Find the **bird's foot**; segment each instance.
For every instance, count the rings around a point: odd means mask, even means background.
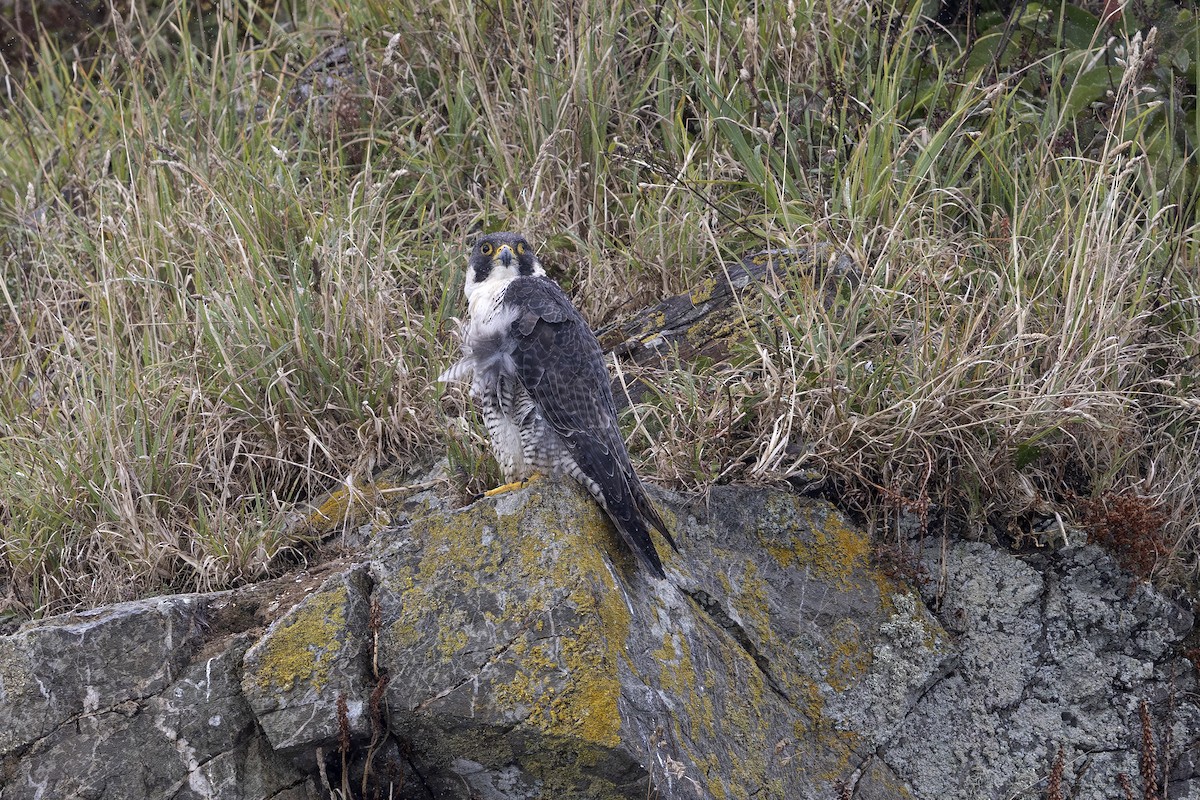
[[[491,497],[510,491],[522,488],[525,486],[525,481],[514,481],[483,492],[483,496],[487,497]]]
[[[482,496],[491,497],[510,491],[524,488],[533,482],[543,477],[540,472],[533,472],[530,476],[523,480],[516,481],[505,484],[484,492]]]

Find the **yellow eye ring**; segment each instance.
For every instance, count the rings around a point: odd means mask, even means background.
[[[523,255],[525,251],[526,247],[524,242],[518,242],[516,246],[516,251],[518,255]]]
[[[483,243],[480,247],[480,252],[485,256],[491,256],[494,250],[493,246],[489,243]]]

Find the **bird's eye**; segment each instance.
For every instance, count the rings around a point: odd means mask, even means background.
[[[523,242],[518,242],[516,246],[516,251],[518,255],[524,255],[526,248],[526,244]]]
[[[492,244],[488,243],[483,243],[480,247],[480,252],[485,256],[489,256],[493,254],[494,249]]]

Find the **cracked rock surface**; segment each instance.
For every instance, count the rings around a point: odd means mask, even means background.
[[[1096,548],[1075,549],[1029,561],[980,543],[954,542],[924,552],[926,581],[915,590],[872,565],[868,538],[828,505],[768,489],[716,488],[705,498],[657,495],[682,552],[663,547],[669,579],[659,582],[639,569],[594,503],[572,483],[542,481],[452,512],[431,493],[411,500],[391,526],[370,529],[369,544],[357,556],[247,590],[151,599],[33,623],[0,640],[0,798],[320,798],[347,784],[351,796],[507,800],[530,798],[836,798],[997,798],[1045,796],[1045,779],[1060,745],[1072,798],[1113,797],[1119,771],[1138,783],[1143,699],[1169,779],[1168,798],[1200,798],[1194,755],[1200,720],[1191,665],[1173,649],[1193,624],[1190,613],[1124,575]]]
[[[927,574],[944,576],[942,584],[926,583],[923,594],[954,637],[959,655],[953,667],[908,714],[900,731],[880,756],[892,770],[908,782],[917,797],[950,800],[973,798],[1044,797],[1048,770],[1061,746],[1064,758],[1063,785],[1073,800],[1099,800],[1124,796],[1117,777],[1124,772],[1139,798],[1144,795],[1139,759],[1147,752],[1140,715],[1143,700],[1151,714],[1149,734],[1157,760],[1166,768],[1166,797],[1200,799],[1200,779],[1191,763],[1200,740],[1200,722],[1193,665],[1171,649],[1193,626],[1193,614],[1121,571],[1110,557],[1094,546],[1071,548],[1028,562],[982,543],[955,542],[945,550],[931,544],[923,553]]]

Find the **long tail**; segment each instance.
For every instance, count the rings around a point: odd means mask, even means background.
[[[611,498],[609,502],[602,504],[631,550],[641,557],[657,577],[665,578],[666,574],[650,533],[650,527],[657,529],[678,553],[678,548],[657,511],[650,502],[640,481],[635,477],[626,484],[627,492],[623,492],[623,497]]]
[[[648,496],[631,465],[614,418],[610,427],[595,433],[574,432],[563,437],[574,459],[567,472],[582,484],[604,509],[631,550],[641,558],[658,578],[665,578],[665,571],[650,532],[650,527],[658,529],[677,552],[678,548]]]
[[[644,522],[640,517],[635,516],[628,519],[619,520],[613,516],[614,523],[628,545],[645,563],[650,568],[651,572],[661,579],[667,577],[663,565]]]
[[[638,480],[632,492],[635,502],[644,521],[659,532],[667,541],[675,551],[679,553],[679,548],[645,491],[644,485]]]

